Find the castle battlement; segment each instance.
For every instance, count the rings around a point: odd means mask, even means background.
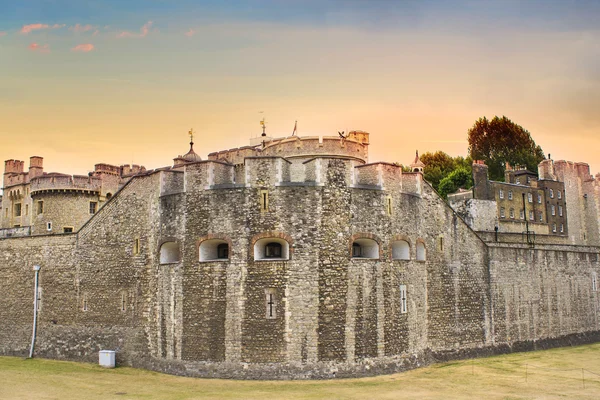
[[[121,172],[121,171],[120,167],[113,165],[102,163],[98,163],[100,164],[95,164],[94,173],[99,174],[99,173],[106,174],[110,174],[118,176],[120,176]]]
[[[121,176],[126,177],[146,172],[146,168],[143,166],[138,165],[134,164],[130,165],[128,164],[124,164],[119,167],[120,169],[120,174]]]
[[[30,184],[32,196],[41,192],[52,191],[88,191],[99,192],[102,185],[102,179],[99,177],[80,175],[68,175],[53,173],[49,173],[31,179]]]
[[[351,158],[364,162],[368,162],[368,155],[369,133],[360,131],[351,131],[344,140],[340,137],[328,136],[321,137],[315,136],[305,136],[307,137],[293,136],[266,140],[258,146],[248,146],[210,153],[207,159],[226,161],[233,164],[243,164],[245,157],[260,156],[279,156],[291,159],[305,159],[312,158],[318,155],[329,156],[339,156]]]
[[[104,163],[100,163],[95,165],[93,175],[98,175],[100,174],[117,176],[119,177],[130,176],[145,172],[146,172],[146,167],[134,164],[130,165],[129,164],[125,164],[118,166],[113,165]]]
[[[252,156],[244,158],[244,163],[235,165],[223,161],[209,160],[186,164],[185,169],[185,191],[229,189],[234,187],[243,188],[274,188],[280,186],[323,186],[327,180],[329,164],[334,161],[341,161],[344,166],[344,181],[346,186],[350,188],[384,190],[415,195],[421,195],[423,181],[421,172],[406,173],[402,171],[402,166],[385,162],[366,164],[345,157],[325,156],[314,157],[301,163],[296,163],[283,157],[273,156]],[[161,193],[175,193],[184,191],[184,185],[181,181],[181,187],[175,188],[170,184],[161,190]],[[178,169],[171,169],[164,172],[184,172]]]
[[[4,174],[14,174],[23,173],[24,171],[24,161],[11,159],[5,161],[5,167]]]

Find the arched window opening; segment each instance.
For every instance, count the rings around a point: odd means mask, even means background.
[[[112,196],[112,192],[111,194],[110,192],[106,194],[106,200],[109,200]]]
[[[282,245],[278,243],[274,242],[270,242],[272,243],[268,243],[265,247],[265,258],[281,258],[282,252]]]
[[[289,244],[286,240],[277,238],[264,238],[256,241],[254,248],[254,260],[289,260]]]
[[[397,260],[410,260],[410,246],[408,242],[404,240],[400,240],[392,242],[392,259]]]
[[[362,255],[361,246],[357,243],[353,243],[352,248],[352,257],[361,257]]]
[[[352,245],[352,258],[375,259],[379,259],[379,245],[375,240],[371,239],[361,238],[354,241]]]
[[[173,263],[179,262],[180,258],[179,244],[176,242],[166,242],[161,245],[160,252],[160,264],[164,264]]]
[[[229,245],[227,241],[220,239],[209,239],[201,242],[199,248],[199,261],[225,260],[229,259]]]
[[[220,259],[228,259],[229,257],[229,248],[228,244],[224,243],[217,245],[217,258]]]
[[[425,246],[423,242],[417,242],[416,247],[416,257],[417,261],[425,261],[426,259],[426,251]]]

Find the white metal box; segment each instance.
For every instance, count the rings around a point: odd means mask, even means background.
[[[115,351],[109,350],[102,350],[100,351],[99,352],[99,365],[106,368],[115,368]]]

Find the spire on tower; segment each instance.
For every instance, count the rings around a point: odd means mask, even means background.
[[[421,161],[419,157],[418,150],[416,150],[416,154],[415,159],[413,162],[410,166],[411,167],[411,171],[416,172],[420,172],[422,173],[425,166],[425,164]]]

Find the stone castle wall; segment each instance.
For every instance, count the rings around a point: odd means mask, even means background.
[[[39,355],[53,358],[78,357],[80,352],[86,345],[85,337],[79,337],[70,343],[69,332],[62,332],[62,328],[67,329],[77,323],[75,276],[74,254],[76,237],[72,235],[61,235],[3,239],[0,245],[1,272],[0,289],[3,293],[0,311],[0,348],[3,354],[12,355],[26,355],[30,346],[33,314],[34,276],[33,265],[43,265],[43,270],[39,283],[41,290],[40,319],[38,333],[39,337],[37,350]],[[65,342],[55,343],[61,340]]]
[[[600,298],[594,281],[600,273],[597,247],[592,254],[587,252],[591,249],[576,249],[571,246],[555,246],[544,249],[532,249],[514,244],[499,244],[490,246],[490,288],[493,295],[494,340],[495,344],[518,342],[533,342],[546,338],[556,338],[593,331],[600,331]]]
[[[565,196],[567,200],[565,209],[568,215],[568,232],[569,238],[572,244],[579,244],[600,246],[600,226],[598,221],[600,214],[600,198],[598,188],[598,182],[591,176],[588,164],[563,161],[556,161],[554,164],[554,172],[559,180],[565,183]]]
[[[43,192],[34,193],[32,199],[32,205],[31,226],[33,235],[53,234],[65,232],[65,228],[70,229],[73,233],[80,229],[93,215],[90,203],[95,203],[96,212],[99,209],[102,203],[99,202],[97,193],[70,191],[68,192]],[[42,204],[41,208],[42,212],[40,214],[40,201]]]
[[[591,279],[599,274],[597,247],[559,247],[540,244],[535,249],[485,244],[417,173],[402,173],[401,167],[380,162],[355,168],[357,160],[321,157],[304,163],[303,181],[292,181],[292,163],[280,157],[246,158],[243,169],[215,161],[191,163],[179,171],[162,170],[134,177],[75,234],[0,240],[1,289],[6,295],[0,303],[0,353],[24,356],[28,348],[32,316],[33,264],[41,265],[42,302],[36,354],[46,357],[94,361],[100,348],[116,349],[119,363],[186,375],[246,378],[316,378],[369,375],[406,369],[439,359],[500,351],[538,341],[598,333],[598,300]],[[263,260],[254,249],[266,240],[288,244],[290,257]],[[200,246],[213,239],[229,244],[228,259],[200,260]],[[379,248],[370,257],[352,258],[354,241]],[[393,248],[402,241],[408,243],[408,259],[394,258]],[[267,316],[270,298],[275,315]]]

